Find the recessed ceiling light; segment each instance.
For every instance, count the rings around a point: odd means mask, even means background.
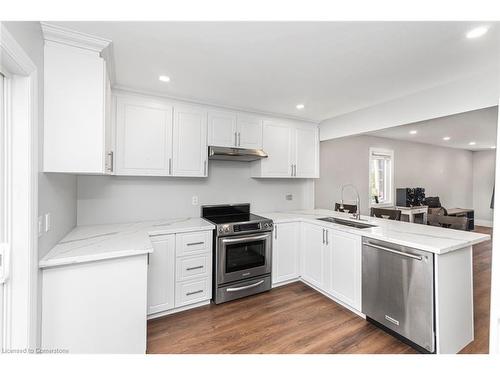
[[[413,130],[409,131],[409,134],[413,135],[417,134],[417,130]]]
[[[470,144],[468,145],[472,146],[476,145],[476,142],[473,141],[468,143]]]
[[[305,108],[305,105],[303,104],[297,104],[296,107],[297,109],[301,110]]]
[[[488,32],[488,27],[484,26],[480,26],[472,29],[468,32],[467,31],[466,37],[469,39],[477,38],[482,36]]]
[[[169,77],[165,75],[160,75],[159,78],[160,81],[165,82],[170,82],[170,77]]]
[[[444,142],[445,141],[449,141],[451,138],[448,136],[444,136],[446,137],[443,137]]]

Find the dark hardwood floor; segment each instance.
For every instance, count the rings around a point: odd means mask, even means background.
[[[156,319],[148,322],[148,353],[394,353],[415,353],[414,349],[403,343],[299,281],[258,295],[216,306],[210,305]],[[462,350],[462,353],[488,353],[491,253],[491,242],[487,242],[474,247],[474,271],[475,341]],[[475,230],[484,233],[491,233],[491,229],[478,227]]]

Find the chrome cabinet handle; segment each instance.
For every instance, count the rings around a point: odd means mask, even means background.
[[[264,283],[264,280],[260,280],[259,282],[249,285],[240,287],[228,288],[225,290],[228,292],[232,292],[244,290],[256,287]]]
[[[370,243],[363,242],[363,245],[366,246],[374,248],[380,250],[396,254],[405,257],[421,261],[422,260],[422,256],[417,255],[409,253],[407,253],[392,249],[377,245]]]
[[[109,172],[113,172],[114,170],[114,153],[115,152],[111,151],[106,154],[109,156],[109,164],[110,162],[108,169]]]
[[[241,134],[242,133],[238,132],[238,146],[241,146]]]
[[[234,132],[234,145],[237,146],[237,132]]]
[[[204,174],[206,177],[207,173],[207,162],[205,159],[204,164]]]
[[[277,239],[277,235],[278,227],[276,224],[274,228],[275,232],[275,239]]]
[[[194,267],[189,267],[185,269],[188,271],[195,270],[197,269],[201,269],[205,267],[203,266],[196,266]]]
[[[202,241],[199,242],[187,243],[187,246],[192,246],[204,244],[204,242]]]
[[[329,231],[327,230],[325,230],[326,235],[325,238],[325,244],[328,245],[329,243]]]
[[[297,167],[295,163],[294,165],[294,175],[296,178],[297,174]]]
[[[169,158],[169,175],[173,174],[172,173],[172,160],[173,159]]]
[[[194,295],[195,294],[201,293],[204,291],[202,290],[199,290],[195,291],[186,293],[186,296]]]
[[[291,164],[291,175],[293,178],[293,164]]]
[[[322,229],[323,233],[322,243],[325,244],[325,229]]]

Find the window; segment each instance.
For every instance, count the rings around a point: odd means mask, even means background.
[[[382,205],[392,205],[393,203],[394,180],[393,171],[393,164],[394,152],[391,150],[370,148],[369,188],[370,196],[370,202],[371,206]]]

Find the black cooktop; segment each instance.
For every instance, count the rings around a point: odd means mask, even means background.
[[[206,206],[202,206],[202,211],[201,216],[206,219],[211,221],[216,224],[228,224],[232,223],[267,220],[267,219],[257,215],[250,213],[250,204],[234,204],[230,205],[224,205]]]
[[[266,219],[260,216],[254,214],[248,213],[250,214],[237,214],[233,215],[215,216],[205,216],[204,218],[211,221],[216,224],[225,224],[242,222],[257,221],[266,220]]]

